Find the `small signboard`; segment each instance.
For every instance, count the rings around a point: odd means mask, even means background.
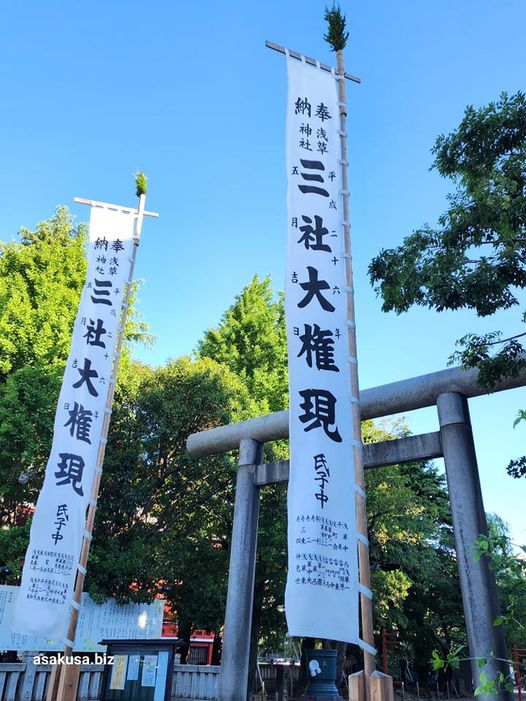
[[[107,655],[113,658],[113,664],[106,666],[103,679],[100,701],[170,701],[173,672],[175,650],[183,645],[184,641],[180,639],[128,640],[113,640],[103,639],[100,644],[107,645]]]

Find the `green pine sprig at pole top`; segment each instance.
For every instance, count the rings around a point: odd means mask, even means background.
[[[146,195],[147,191],[147,178],[142,171],[137,171],[135,174],[136,194],[139,199],[142,195]]]
[[[334,3],[331,9],[326,8],[324,18],[328,24],[328,28],[327,33],[324,37],[325,41],[330,44],[333,51],[337,52],[343,50],[346,46],[349,35],[349,32],[345,30],[346,26],[346,20],[345,15],[342,14],[339,6]]]

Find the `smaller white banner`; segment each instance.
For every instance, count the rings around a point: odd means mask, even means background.
[[[12,629],[17,633],[40,635],[64,640],[66,633],[85,524],[86,512],[91,495],[101,436],[126,283],[129,276],[135,218],[132,213],[92,206],[91,211],[87,276],[74,326],[72,341],[56,412],[52,446],[44,481],[33,518],[29,544],[24,564],[21,588],[12,622]]]

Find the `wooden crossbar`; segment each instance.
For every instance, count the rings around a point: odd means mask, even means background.
[[[334,68],[327,64],[321,63],[310,57],[304,56],[301,53],[288,49],[289,55],[294,58],[300,60],[304,58],[309,65],[317,66],[318,62],[321,69],[328,72],[332,72]],[[265,42],[266,47],[284,54],[288,51],[285,47],[279,45],[269,41]],[[347,79],[359,84],[361,83],[361,79],[344,71],[344,77]]]
[[[77,203],[100,207],[132,213],[137,215],[138,213],[137,209],[113,204],[109,203],[91,200],[83,198],[75,197],[73,201]],[[159,217],[159,213],[147,211],[143,211],[144,216],[156,217],[155,218]]]

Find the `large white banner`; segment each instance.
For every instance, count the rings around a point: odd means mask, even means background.
[[[341,175],[341,152],[337,88],[335,76],[288,57],[287,150],[288,186],[288,255],[285,299],[289,364],[290,422],[290,473],[288,491],[288,577],[285,598],[287,624],[290,636],[304,636],[359,643],[357,539],[356,533],[353,440],[349,362]]]
[[[126,282],[129,275],[135,218],[133,213],[100,207],[91,207],[87,276],[74,327],[72,341],[56,412],[53,441],[42,490],[38,499],[30,533],[30,543],[26,554],[20,593],[17,599],[11,629],[17,633],[41,635],[64,641],[69,619],[70,607],[85,526],[86,511],[90,501],[112,368]]]

